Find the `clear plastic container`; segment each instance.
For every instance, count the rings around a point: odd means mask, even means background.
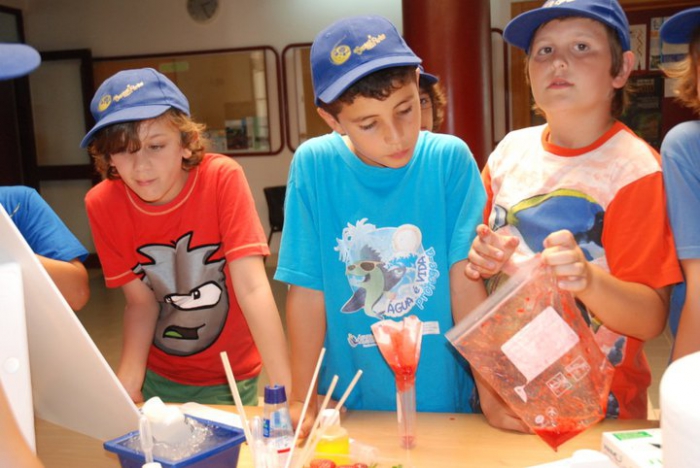
[[[555,278],[537,256],[510,278],[485,301],[445,335],[470,364],[528,426],[554,449],[604,417],[613,373],[613,368],[597,344],[571,294],[557,289]]]
[[[410,449],[414,448],[416,444],[416,407],[415,376],[420,357],[420,353],[422,337],[422,322],[415,316],[408,316],[401,321],[383,320],[372,325],[371,328],[380,352],[394,373],[397,393],[397,414],[400,444],[403,448]]]
[[[345,465],[350,464],[351,460],[350,455],[350,441],[348,431],[340,425],[339,411],[336,409],[325,409],[321,414],[321,427],[323,431],[322,435],[316,446],[314,456],[316,458],[330,459],[338,465]]]
[[[267,445],[273,446],[282,457],[289,454],[294,436],[294,430],[292,424],[284,385],[281,385],[265,386],[264,393],[263,424],[263,437]]]

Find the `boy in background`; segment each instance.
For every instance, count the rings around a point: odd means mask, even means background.
[[[23,186],[2,186],[0,190],[0,203],[6,211],[71,308],[76,311],[81,310],[89,300],[89,287],[88,274],[83,262],[89,256],[86,249],[35,189]]]
[[[435,132],[439,132],[445,117],[446,99],[445,93],[439,82],[439,78],[429,73],[425,72],[421,65],[420,70],[419,82],[421,114],[421,130],[426,130]]]
[[[87,148],[104,180],[86,194],[86,207],[107,287],[121,287],[126,299],[123,349],[117,375],[135,403],[156,395],[168,402],[233,403],[219,353],[226,351],[244,404],[257,406],[257,382],[262,359],[271,382],[289,386],[290,375],[285,336],[262,261],[269,250],[242,167],[225,155],[205,154],[204,126],[191,120],[188,100],[168,78],[151,68],[118,72],[100,85],[90,106],[97,123],[80,143]]]
[[[627,18],[616,0],[547,1],[541,8],[518,15],[505,27],[504,39],[527,52],[528,77],[536,105],[546,118],[546,125],[514,131],[507,135],[491,155],[482,175],[489,198],[485,215],[489,227],[481,225],[469,255],[468,276],[474,279],[491,278],[497,283],[504,268],[539,251],[557,278],[558,286],[573,293],[601,348],[615,368],[606,417],[645,419],[647,414],[647,389],[652,378],[643,350],[643,342],[660,334],[665,328],[671,285],[682,279],[667,218],[659,154],[617,119],[623,110],[625,86],[634,62]],[[476,375],[482,409],[492,426],[525,431],[526,427]]]
[[[697,222],[700,208],[700,119],[679,124],[667,133],[661,147],[666,188],[668,192],[668,208],[673,233],[685,281],[674,288],[671,302],[670,325],[675,337],[672,359],[676,359],[700,350],[700,227]],[[698,93],[700,86],[698,53],[700,53],[700,8],[690,8],[674,15],[665,21],[660,31],[663,42],[689,45],[687,58],[677,64],[664,67],[666,74],[676,80],[676,96],[679,101],[696,112],[700,112],[700,97]]]
[[[324,395],[334,374],[340,376],[333,398],[338,399],[359,369],[364,373],[345,404],[349,409],[388,410],[396,409],[396,393],[393,374],[381,355],[372,336],[371,325],[383,319],[399,320],[414,314],[423,322],[424,333],[416,386],[418,411],[470,412],[468,400],[473,384],[464,363],[459,362],[443,334],[486,296],[481,284],[467,281],[463,273],[466,256],[483,209],[485,197],[476,164],[466,144],[456,137],[420,131],[421,117],[418,82],[420,59],[410,50],[392,23],[382,17],[366,16],[340,19],[317,35],[311,49],[312,74],[317,111],[334,132],[307,141],[295,152],[288,179],[284,226],[276,279],[290,284],[286,308],[288,335],[291,347],[293,383],[291,401],[304,402],[322,346],[327,348],[317,388]]]

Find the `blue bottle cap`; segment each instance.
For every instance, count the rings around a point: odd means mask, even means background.
[[[283,403],[287,401],[285,389],[284,385],[275,385],[271,386],[265,386],[264,393],[264,402],[268,404],[278,404]]]

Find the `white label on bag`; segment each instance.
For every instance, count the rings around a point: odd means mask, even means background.
[[[579,342],[579,337],[551,306],[543,310],[539,315],[501,346],[501,350],[514,365],[526,378],[528,382],[533,380],[552,364],[558,360]]]

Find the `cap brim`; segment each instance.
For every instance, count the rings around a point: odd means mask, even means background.
[[[593,15],[579,9],[563,7],[560,6],[555,8],[541,8],[523,13],[510,21],[504,30],[503,35],[504,40],[510,44],[523,50],[528,53],[533,36],[536,30],[543,24],[552,20],[564,18],[568,16],[579,17],[586,17],[607,24],[608,23],[595,15]]]
[[[41,62],[40,54],[33,48],[24,44],[14,44],[2,43],[0,46],[0,80],[6,80],[20,77],[29,73],[38,67]]]
[[[428,73],[422,71],[421,73],[420,71],[420,79],[424,80],[429,84],[434,84],[438,82],[439,78],[436,76],[432,74]]]
[[[342,93],[354,83],[365,76],[382,69],[398,66],[419,65],[421,60],[414,55],[397,55],[373,60],[355,68],[350,71],[335,82],[316,97],[317,106],[321,100],[325,103],[330,103],[337,99]]]
[[[80,148],[86,148],[97,132],[108,126],[118,123],[141,120],[151,119],[159,116],[172,107],[168,105],[153,105],[151,106],[144,106],[124,109],[113,113],[105,117],[89,131],[80,143]]]
[[[700,7],[696,7],[680,12],[672,16],[663,23],[660,32],[661,39],[665,42],[675,44],[680,44],[689,43],[693,33],[700,25]]]

